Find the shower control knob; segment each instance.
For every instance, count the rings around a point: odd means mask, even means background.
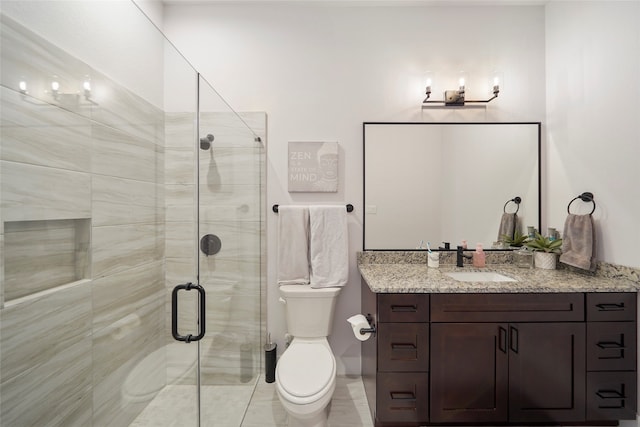
[[[203,253],[208,256],[217,254],[221,249],[221,245],[222,247],[221,241],[219,237],[213,234],[207,234],[202,237],[200,241],[200,248]]]

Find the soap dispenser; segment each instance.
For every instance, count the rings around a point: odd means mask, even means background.
[[[481,243],[477,243],[475,252],[473,254],[473,263],[474,267],[485,267],[485,254],[483,250],[482,245]]]

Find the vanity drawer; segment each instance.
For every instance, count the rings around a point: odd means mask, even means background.
[[[636,318],[636,305],[637,293],[588,293],[586,298],[587,312],[587,321],[634,321]]]
[[[431,297],[431,322],[511,322],[542,321],[584,321],[584,295],[580,293],[564,293],[542,294],[536,293],[532,294],[436,294]]]
[[[378,322],[406,322],[410,323],[417,322],[429,322],[429,294],[378,294]]]
[[[378,373],[377,378],[377,385],[376,420],[380,422],[407,423],[428,422],[429,390],[429,380],[428,373]]]
[[[629,371],[636,370],[636,326],[635,322],[587,322],[587,371]]]
[[[377,335],[378,343],[378,370],[388,372],[421,372],[428,371],[429,361],[429,323],[379,323]]]
[[[587,410],[586,417],[588,421],[636,419],[637,380],[636,377],[636,372],[587,372],[587,393],[586,398]]]

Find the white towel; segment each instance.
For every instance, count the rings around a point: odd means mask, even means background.
[[[278,260],[277,281],[279,285],[292,284],[310,284],[309,257],[309,211],[307,207],[303,206],[279,206],[278,213],[279,220],[278,229]]]
[[[348,238],[347,215],[345,205],[339,206],[310,206],[310,246],[311,288],[334,287],[341,287],[347,284],[349,271],[348,248]]]

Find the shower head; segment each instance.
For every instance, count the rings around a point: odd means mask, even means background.
[[[200,148],[203,150],[208,150],[211,146],[211,144],[214,140],[214,136],[211,134],[207,134],[207,136],[203,138],[200,138]]]

